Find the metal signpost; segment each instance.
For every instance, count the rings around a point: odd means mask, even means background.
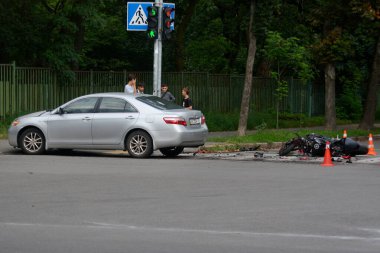
[[[161,84],[162,62],[162,39],[163,21],[162,23],[163,15],[163,7],[170,7],[174,9],[175,4],[171,3],[163,3],[163,0],[155,0],[154,4],[158,9],[158,36],[154,43],[154,53],[153,76],[153,95],[161,97]],[[128,2],[127,9],[127,31],[147,31],[148,27],[147,19],[147,15],[146,11],[149,6],[153,6],[153,2]],[[172,24],[172,29],[174,29],[174,24]],[[173,17],[174,19],[174,12]]]
[[[155,40],[154,49],[154,57],[153,76],[153,95],[159,96],[160,98],[161,94],[161,90],[160,88],[161,84],[162,56],[162,8],[163,0],[155,0],[155,6],[158,7],[158,14],[159,12],[158,19],[158,39]]]

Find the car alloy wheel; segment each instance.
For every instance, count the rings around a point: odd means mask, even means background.
[[[127,142],[127,149],[129,153],[132,157],[139,158],[149,157],[153,152],[153,148],[152,141],[151,137],[146,132],[142,131],[136,131],[131,133],[128,137]]]
[[[20,136],[21,147],[24,153],[29,154],[42,154],[45,150],[45,140],[44,136],[40,130],[33,128],[29,129],[28,129]]]

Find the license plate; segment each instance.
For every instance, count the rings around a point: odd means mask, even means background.
[[[197,125],[201,123],[201,119],[199,118],[191,118],[189,119],[190,125]]]

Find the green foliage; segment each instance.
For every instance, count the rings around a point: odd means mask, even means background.
[[[239,119],[239,114],[237,113],[233,113],[228,114],[222,113],[209,112],[205,112],[206,122],[209,129],[209,131],[232,131],[236,130],[238,125]]]
[[[223,36],[215,36],[209,37],[207,36],[198,41],[191,41],[188,46],[186,51],[187,55],[193,56],[186,59],[186,68],[191,71],[210,72],[219,73],[228,71],[228,60],[224,56],[229,49],[229,44]]]
[[[186,34],[187,39],[185,64],[186,69],[190,71],[195,71],[220,73],[229,72],[230,64],[228,57],[225,55],[230,55],[235,49],[230,37],[231,36],[235,35],[232,26],[237,18],[230,20],[231,16],[226,15],[223,21],[219,13],[230,5],[232,1],[214,1],[200,1],[197,7],[195,16],[189,28],[190,32]]]
[[[8,129],[12,122],[16,117],[7,115],[3,118],[0,117],[0,139],[4,139],[7,138],[7,133]]]
[[[350,62],[347,64],[345,64],[338,68],[338,73],[342,72],[344,74],[340,76],[339,80],[342,84],[342,90],[340,94],[337,98],[337,117],[341,119],[359,120],[362,114],[363,110],[361,99],[361,84],[365,82],[366,74],[363,70],[358,67],[354,62]]]
[[[273,78],[276,80],[277,86],[275,90],[275,96],[276,96],[278,101],[280,101],[284,98],[288,96],[288,82],[285,80],[281,80],[281,78],[277,72],[272,72],[271,74],[272,78]]]
[[[288,93],[288,84],[284,77],[286,75],[295,75],[306,81],[312,77],[312,68],[308,58],[308,54],[305,48],[299,45],[298,44],[298,38],[292,37],[286,39],[282,38],[281,33],[269,31],[267,34],[266,43],[264,47],[264,54],[273,65],[271,75],[276,81],[277,86],[275,95],[277,99],[277,108],[276,127],[279,128],[279,104],[283,98],[287,97]]]
[[[346,88],[343,93],[344,94],[341,94],[337,100],[337,118],[341,119],[354,120],[359,120],[362,114],[363,109],[362,104],[360,100],[360,96],[356,93],[354,88]]]
[[[0,139],[4,139],[7,138],[7,130],[9,126],[9,125],[6,124],[0,121]]]
[[[284,76],[290,76],[297,77],[304,80],[309,80],[313,77],[313,73],[311,64],[310,60],[310,56],[306,48],[299,44],[299,39],[294,37],[287,38],[283,38],[279,32],[269,31],[267,34],[266,43],[263,50],[264,54],[272,64],[272,76],[277,80],[282,80]]]
[[[353,41],[351,36],[347,33],[343,33],[341,27],[337,27],[330,31],[326,37],[320,38],[319,40],[313,47],[315,59],[321,64],[326,64],[326,63],[343,61],[347,57],[351,56],[354,52],[353,47]]]

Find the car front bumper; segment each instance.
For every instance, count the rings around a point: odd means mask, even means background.
[[[8,130],[8,141],[10,145],[14,147],[18,147],[18,143],[17,139],[18,131],[17,127],[15,127],[11,126]]]

